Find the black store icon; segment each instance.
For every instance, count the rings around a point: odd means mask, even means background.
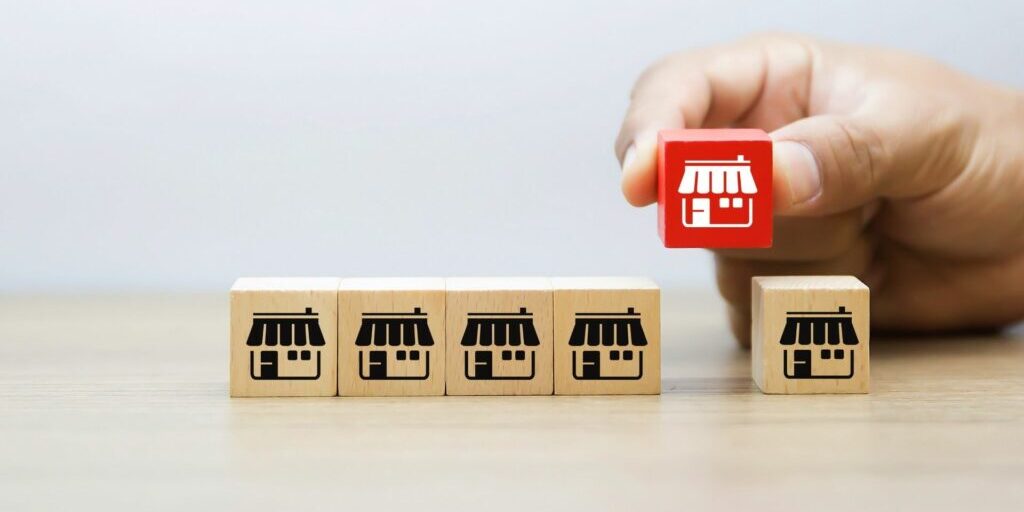
[[[533,314],[528,312],[526,308],[520,308],[517,313],[468,313],[467,326],[461,341],[464,351],[464,367],[465,377],[470,380],[529,380],[534,378],[536,367],[536,351],[540,343],[533,321]]]
[[[785,377],[789,379],[851,379],[854,374],[856,352],[859,341],[853,325],[852,312],[841,306],[835,311],[787,312],[786,321],[780,340],[783,350],[783,368]]]
[[[648,342],[642,327],[640,314],[631,307],[624,313],[577,313],[568,344],[572,349],[572,375],[577,380],[640,380],[643,376],[643,354]]]
[[[427,380],[430,375],[430,347],[434,347],[434,341],[429,329],[427,314],[417,307],[410,313],[363,313],[360,328],[355,341],[358,351],[359,377],[364,380]]]
[[[253,313],[253,321],[246,343],[250,350],[250,377],[256,380],[317,380],[321,373],[321,352],[326,343],[318,321],[318,315],[308,306],[303,313]]]

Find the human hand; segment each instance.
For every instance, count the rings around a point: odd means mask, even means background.
[[[1024,94],[975,80],[924,58],[886,50],[842,45],[796,36],[767,34],[730,45],[674,54],[652,65],[638,79],[614,149],[623,167],[622,190],[627,200],[638,207],[657,201],[657,131],[667,128],[755,127],[771,131],[774,153],[774,245],[771,249],[716,250],[717,287],[729,306],[732,330],[744,345],[750,341],[750,277],[757,275],[851,274],[860,277],[872,290],[872,324],[875,329],[921,331],[1000,327],[1024,318]]]

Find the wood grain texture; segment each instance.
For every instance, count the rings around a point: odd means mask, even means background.
[[[338,294],[339,324],[338,390],[340,396],[396,396],[443,395],[445,390],[445,284],[443,278],[358,278],[342,280]],[[356,340],[365,322],[368,322],[364,335],[373,337],[371,346],[357,346]],[[426,333],[418,331],[415,322],[426,322]],[[421,338],[428,334],[431,345],[423,345]],[[374,376],[374,369],[384,374]],[[381,356],[383,361],[370,361]],[[377,346],[376,342],[390,342]],[[407,342],[417,343],[411,346]]]
[[[869,289],[853,276],[773,276],[752,278],[752,307],[751,352],[752,378],[763,392],[782,394],[846,393],[868,393],[870,386],[870,326]],[[850,322],[853,332],[846,331],[840,322]]]
[[[661,334],[660,290],[652,280],[645,278],[617,277],[575,277],[571,278],[552,278],[554,305],[554,377],[555,395],[627,394],[659,394],[661,389]],[[638,335],[642,336],[644,345],[636,345]],[[574,346],[570,344],[574,338],[583,345]]]
[[[510,278],[450,278],[446,280],[446,331],[447,335],[446,394],[451,395],[550,395],[553,391],[553,361],[552,290],[548,278]],[[525,340],[532,337],[539,343],[531,347]],[[472,345],[463,344],[467,338]]]
[[[231,289],[230,339],[230,395],[234,397],[302,396],[333,396],[337,394],[337,278],[239,278]],[[258,330],[258,346],[246,345],[252,330]],[[311,330],[319,330],[315,336],[323,341],[323,346],[315,346],[308,340],[314,335]],[[261,321],[269,323],[264,326],[258,325]]]
[[[654,396],[603,396],[279,398],[228,398],[227,295],[0,296],[0,510],[389,510],[537,510],[694,510],[821,511],[905,510],[954,511],[978,507],[987,511],[1020,511],[1024,492],[1024,329],[1000,334],[872,339],[872,394],[863,395],[763,395],[751,382],[750,352],[738,348],[728,331],[724,307],[713,290],[663,289],[663,394]]]

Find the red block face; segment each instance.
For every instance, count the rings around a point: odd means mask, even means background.
[[[765,131],[752,129],[663,130],[659,135],[658,204],[659,233],[666,248],[764,248],[772,246],[772,142]]]

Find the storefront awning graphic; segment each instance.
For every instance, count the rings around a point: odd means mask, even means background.
[[[805,345],[827,345],[855,345],[859,343],[852,321],[852,313],[847,311],[845,307],[841,307],[835,312],[793,312],[787,313],[786,322],[780,340],[781,345],[792,345],[796,344]]]
[[[684,165],[684,173],[677,192],[684,194],[691,194],[695,193],[706,194],[710,193],[717,194],[727,193],[732,194],[755,194],[757,190],[750,168],[750,161],[744,159],[743,155],[739,155],[737,160],[687,160]]]
[[[533,323],[532,314],[527,312],[526,308],[520,308],[519,313],[469,313],[467,326],[461,341],[461,346],[521,346],[539,346],[540,342]]]
[[[325,346],[324,337],[319,325],[316,313],[312,312],[312,308],[306,308],[305,313],[254,313],[252,325],[246,342],[246,346],[293,346]]]
[[[412,313],[365,313],[362,318],[360,329],[357,335],[355,343],[358,346],[401,346],[431,346],[435,344],[429,329],[426,313],[422,313],[420,308],[415,308]]]
[[[642,328],[640,316],[633,308],[628,308],[626,313],[577,313],[575,323],[569,341],[569,346],[644,346],[648,343],[644,332]]]

